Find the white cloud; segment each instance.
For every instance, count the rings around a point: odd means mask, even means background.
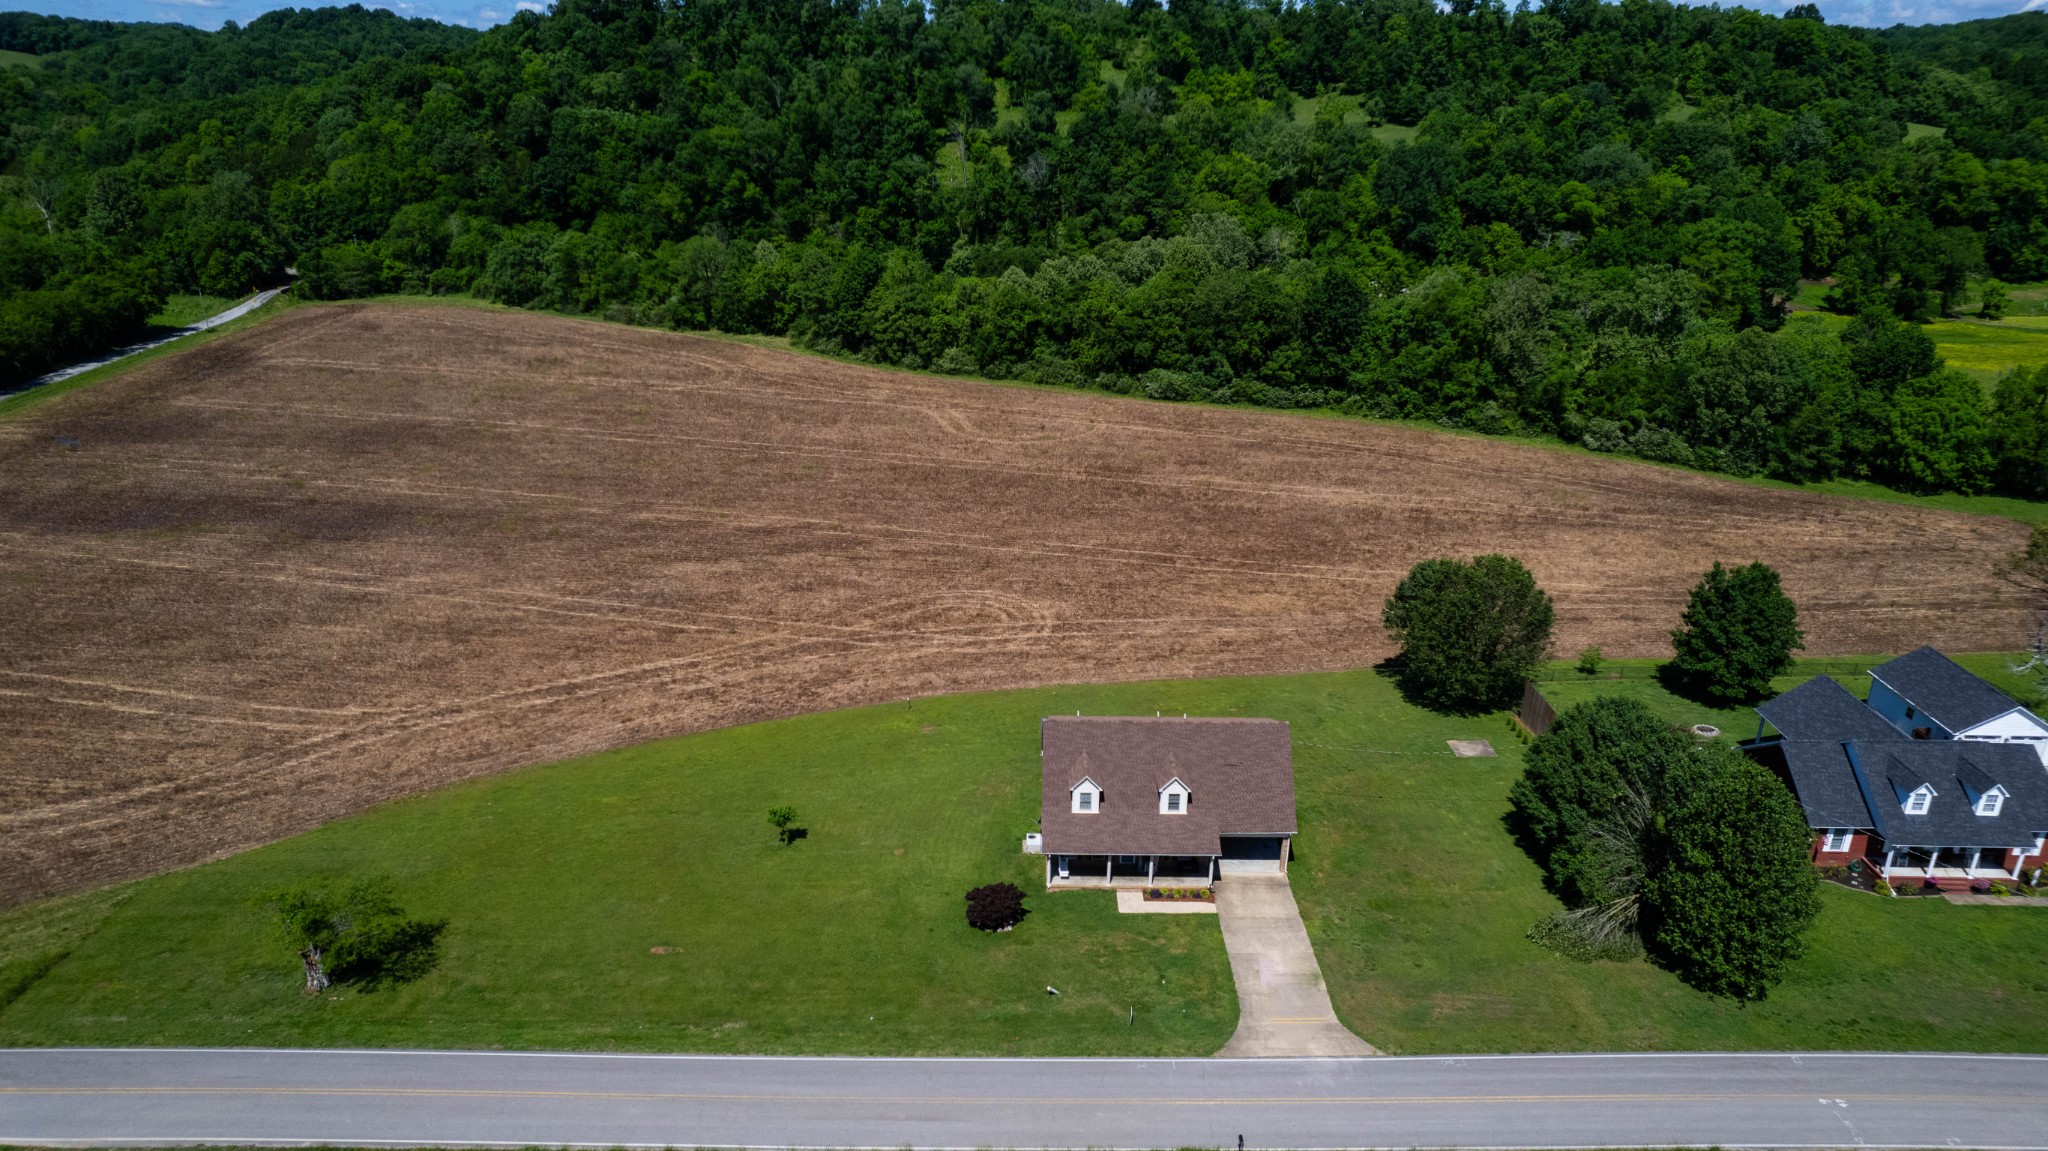
[[[518,0],[515,7],[519,11],[541,13],[546,11],[545,5],[531,0]]]

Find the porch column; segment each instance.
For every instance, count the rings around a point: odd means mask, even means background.
[[[1105,883],[1113,885],[1113,869],[1115,856],[1113,853],[1105,856]]]
[[[1925,873],[1926,879],[1933,879],[1940,855],[1942,849],[1936,847],[1929,849],[1930,860]]]
[[[1211,857],[1209,872],[1209,883],[1213,886],[1216,880],[1217,857]]]
[[[1045,862],[1045,869],[1046,873],[1045,877],[1046,885],[1050,888],[1053,877],[1053,864],[1051,856],[1047,856]]]
[[[1981,858],[1982,852],[1982,848],[1974,848],[1969,865],[1966,869],[1966,877],[1975,879],[1975,871]]]
[[[1148,865],[1147,880],[1148,886],[1151,886],[1156,876],[1156,867],[1157,855],[1148,856]]]
[[[1891,879],[1896,848],[1888,845],[1884,862],[1881,869],[1881,873],[1887,880]]]
[[[2026,855],[2025,850],[2012,851],[2013,861],[2011,876],[2015,881],[2019,880]]]

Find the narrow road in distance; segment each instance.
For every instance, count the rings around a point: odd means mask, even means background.
[[[875,1059],[535,1054],[460,1051],[0,1050],[0,1144],[315,1143],[394,1146],[1045,1147],[1141,1148],[1236,1147],[1314,1149],[1344,1147],[1759,1147],[2036,1148],[2048,1146],[2048,1057],[1944,1055],[1591,1055],[1267,1060]]]
[[[250,298],[219,313],[157,337],[117,349],[90,360],[53,371],[14,387],[0,390],[0,394],[13,394],[63,380],[119,361],[128,357],[222,325],[249,313],[269,302],[288,288],[281,287],[260,291]]]

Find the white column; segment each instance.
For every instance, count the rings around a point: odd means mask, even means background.
[[[1896,847],[1888,845],[1887,852],[1881,871],[1882,876],[1888,880],[1891,878]]]
[[[1212,856],[1209,874],[1209,881],[1212,887],[1216,880],[1217,858]]]
[[[1046,885],[1050,887],[1053,877],[1053,862],[1051,857],[1047,856],[1045,861],[1046,873]]]
[[[2011,876],[2016,882],[2019,878],[2026,855],[2024,850],[2012,851],[2013,861]]]
[[[1941,851],[1939,847],[1929,848],[1930,860],[1926,870],[1926,878],[1933,879]]]
[[[1105,883],[1113,885],[1113,869],[1115,857],[1113,853],[1105,856]]]
[[[1966,876],[1973,879],[1975,878],[1975,871],[1981,858],[1982,852],[1982,848],[1973,848],[1973,851],[1970,862],[1966,870]]]
[[[1148,886],[1151,885],[1156,877],[1156,867],[1157,855],[1148,856]]]

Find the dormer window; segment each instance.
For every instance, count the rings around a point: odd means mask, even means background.
[[[1906,796],[1903,805],[1903,809],[1906,814],[1917,815],[1927,814],[1934,793],[1933,789],[1927,785],[1923,784]]]
[[[1176,777],[1159,789],[1160,801],[1159,810],[1161,814],[1177,815],[1187,813],[1191,796],[1190,789]]]
[[[1072,788],[1072,812],[1083,814],[1094,814],[1100,811],[1102,793],[1100,787],[1090,778],[1085,778]]]
[[[2000,785],[1980,795],[1977,799],[1974,810],[1977,815],[1991,817],[1999,815],[2002,808],[2002,803],[2009,793]]]

